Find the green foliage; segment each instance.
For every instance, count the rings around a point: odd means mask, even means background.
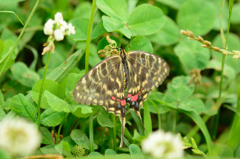
[[[192,156],[201,155],[206,158],[211,157],[225,157],[232,158],[240,156],[239,141],[240,122],[239,118],[240,110],[240,89],[239,85],[240,79],[240,64],[239,59],[233,58],[234,54],[226,55],[224,62],[222,59],[224,51],[240,50],[239,28],[240,2],[231,0],[227,1],[215,0],[159,0],[153,1],[137,0],[97,0],[93,18],[90,18],[92,14],[92,2],[84,0],[78,1],[55,0],[40,1],[35,9],[36,1],[8,0],[0,0],[0,9],[8,12],[0,12],[0,83],[1,87],[0,96],[0,119],[17,116],[22,117],[38,125],[38,113],[40,117],[40,131],[42,135],[41,148],[34,154],[60,154],[65,157],[69,158],[85,156],[89,158],[144,158],[149,157],[142,153],[141,143],[153,130],[162,129],[176,133],[180,133],[188,138],[183,138],[186,147],[192,148],[192,152],[185,151],[186,156]],[[161,56],[169,65],[171,70],[170,75],[159,88],[150,92],[141,112],[147,134],[143,128],[138,116],[132,111],[127,111],[126,118],[126,127],[124,135],[124,148],[118,148],[121,125],[118,117],[113,117],[104,109],[99,106],[93,106],[78,104],[73,98],[72,94],[77,83],[85,74],[85,62],[83,58],[88,57],[84,50],[89,50],[89,66],[94,68],[103,58],[99,56],[98,51],[104,49],[107,44],[106,35],[116,41],[118,47],[123,46],[126,51],[140,50]],[[47,42],[47,36],[43,34],[44,24],[49,18],[53,19],[56,12],[62,12],[64,19],[75,27],[76,33],[65,37],[63,41],[54,41],[55,53],[50,55],[49,60],[47,54],[42,56],[43,44]],[[189,35],[189,39],[179,33],[183,29],[192,31],[198,41]],[[9,154],[0,148],[0,158],[12,158]],[[225,31],[229,29],[228,23],[231,23],[230,32],[222,35],[220,30]],[[220,112],[219,124],[215,116]],[[192,70],[198,70],[200,74],[193,74]],[[92,29],[91,35],[88,35],[88,28]],[[93,19],[93,25],[89,27],[89,22]],[[47,74],[43,72],[48,64]],[[38,109],[40,97],[41,108]],[[208,49],[208,45],[216,47]],[[53,134],[53,130],[57,130],[57,134]],[[222,80],[222,90],[219,86]],[[216,124],[219,129],[214,129]],[[46,74],[46,80],[42,79]],[[220,76],[223,70],[223,77]],[[213,133],[217,130],[217,135]],[[207,39],[210,43],[203,39]],[[218,49],[222,49],[220,53]]]

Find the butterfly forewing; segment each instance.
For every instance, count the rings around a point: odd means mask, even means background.
[[[121,57],[116,55],[117,56],[112,56],[104,60],[94,67],[84,76],[80,79],[75,88],[73,94],[73,98],[79,103],[89,105],[101,105],[105,107],[109,112],[114,113],[117,115],[120,115],[119,106],[120,102],[112,100],[112,96],[116,97],[118,99],[123,99],[124,97],[124,87],[123,82],[124,84],[123,78]]]

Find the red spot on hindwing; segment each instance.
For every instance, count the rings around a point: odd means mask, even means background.
[[[130,94],[127,95],[127,99],[129,96],[131,99],[131,101],[137,101],[138,99],[138,97],[141,92],[143,88],[141,88],[141,89],[137,94],[133,96]]]

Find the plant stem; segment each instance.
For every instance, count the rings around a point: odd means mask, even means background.
[[[85,61],[85,73],[87,73],[89,69],[89,50],[91,38],[91,34],[93,22],[94,15],[96,3],[96,0],[93,0],[92,3],[91,14],[88,27],[87,36],[86,44]],[[93,127],[93,115],[91,115],[89,119],[90,120],[89,123],[89,137],[90,143],[89,148],[90,146],[90,152],[93,152],[94,150],[93,144],[94,144]]]
[[[116,116],[113,114],[112,116],[114,125],[113,130],[113,149],[116,153]]]
[[[40,89],[38,101],[38,129],[40,129],[40,117],[41,111],[40,113],[41,109],[41,100],[43,91],[43,87],[46,76],[48,66],[50,57],[50,53],[51,55],[50,51],[46,54],[49,54],[47,56],[47,60],[46,65],[44,71],[43,77]]]
[[[58,131],[56,139],[56,144],[58,144],[60,134],[61,130],[62,127],[69,113],[68,112],[65,116],[64,120],[63,120],[58,129]]]
[[[10,52],[7,59],[2,68],[0,72],[0,76],[1,76],[6,66],[12,55],[20,40],[26,28],[34,13],[38,5],[40,0],[36,0],[36,2],[26,22],[16,42],[10,51]]]
[[[229,12],[228,27],[227,31],[226,38],[224,45],[224,49],[226,50],[227,46],[228,38],[230,27],[230,23],[232,11],[233,0],[230,0],[229,3]],[[222,60],[221,73],[221,77],[219,89],[219,94],[218,99],[222,98],[221,97],[222,90],[223,74],[224,70],[225,56],[227,56],[223,54]],[[220,114],[220,108],[222,107],[219,107],[214,126],[213,135],[213,140],[217,139],[216,138],[216,137],[218,126]],[[223,0],[221,9],[220,14],[220,26],[221,24],[222,10],[225,0]],[[221,32],[223,38],[224,37],[222,29],[221,28]],[[222,26],[220,27],[222,28]]]

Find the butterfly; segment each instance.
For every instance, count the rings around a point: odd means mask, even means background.
[[[99,63],[80,79],[75,88],[73,94],[73,98],[79,103],[87,105],[99,105],[104,107],[108,112],[113,113],[119,117],[122,124],[122,129],[120,147],[122,147],[125,127],[126,121],[125,117],[127,104],[129,104],[129,108],[134,110],[141,119],[140,109],[143,105],[143,103],[147,98],[149,92],[159,86],[165,79],[169,74],[170,69],[168,64],[160,57],[146,52],[140,51],[133,51],[125,52],[125,50],[120,48],[119,53],[110,56]]]

